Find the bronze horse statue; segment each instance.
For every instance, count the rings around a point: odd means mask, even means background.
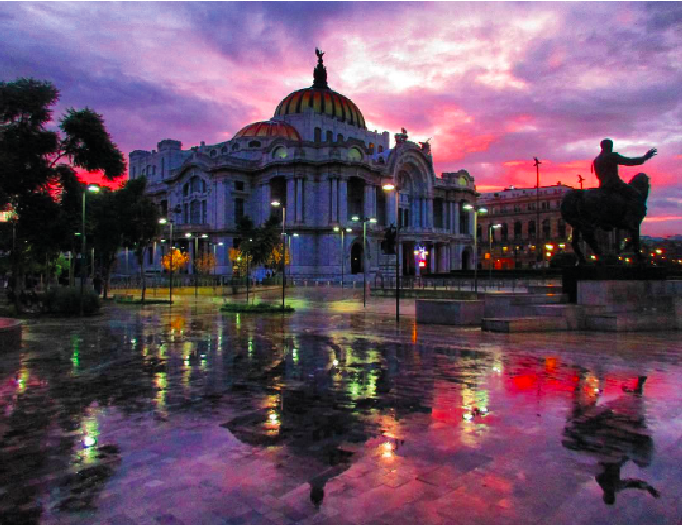
[[[646,203],[649,191],[649,177],[643,173],[638,173],[628,183],[637,193],[639,197],[635,199],[630,199],[617,192],[610,192],[600,189],[573,190],[566,194],[562,201],[561,208],[561,214],[564,221],[572,226],[572,247],[581,265],[586,263],[585,257],[579,246],[579,242],[583,237],[598,258],[603,254],[595,238],[595,231],[597,227],[608,232],[615,228],[628,230],[629,240],[627,246],[633,247],[637,261],[642,262],[642,256],[640,252],[639,228],[647,212]]]

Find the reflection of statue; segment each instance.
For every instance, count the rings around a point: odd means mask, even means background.
[[[580,246],[581,237],[587,242],[595,254],[599,256],[603,254],[595,239],[595,230],[599,228],[608,231],[616,228],[628,230],[630,240],[629,245],[633,247],[637,259],[641,260],[639,236],[639,227],[646,214],[646,203],[649,191],[649,177],[643,173],[638,173],[627,185],[619,180],[619,184],[629,187],[630,196],[626,196],[626,192],[622,190],[614,191],[605,188],[581,190],[573,190],[567,193],[562,201],[561,208],[562,217],[573,229],[572,248],[583,265],[586,261]],[[617,186],[611,186],[607,184],[610,189]]]
[[[597,458],[601,471],[595,479],[602,489],[604,503],[612,506],[615,502],[617,493],[628,488],[646,490],[655,497],[659,497],[659,492],[645,481],[629,478],[621,480],[621,467],[631,460],[642,468],[651,464],[653,449],[653,441],[646,427],[642,396],[642,390],[647,376],[641,376],[635,389],[618,399],[601,405],[596,404],[594,396],[584,397],[585,379],[580,380],[574,391],[572,410],[564,431],[563,446],[569,449],[591,454]]]

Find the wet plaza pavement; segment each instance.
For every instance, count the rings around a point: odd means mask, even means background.
[[[372,298],[366,314],[362,307],[362,292],[309,290],[288,292],[297,312],[285,315],[220,314],[217,299],[185,297],[176,306],[106,307],[102,315],[85,320],[38,319],[27,323],[21,348],[4,348],[0,372],[0,524],[64,524],[151,525],[324,523],[329,524],[572,524],[681,523],[681,332],[629,334],[563,333],[531,334],[496,334],[452,327],[416,325],[409,314],[396,327],[392,300]],[[411,300],[401,305],[410,314]]]

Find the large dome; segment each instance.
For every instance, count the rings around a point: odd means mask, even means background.
[[[268,122],[256,122],[248,125],[241,129],[233,138],[261,137],[270,138],[282,137],[291,140],[302,140],[297,130],[292,126],[283,122]]]
[[[311,111],[318,114],[330,116],[348,124],[362,129],[366,129],[364,117],[356,105],[346,97],[331,90],[327,84],[327,73],[326,68],[323,64],[323,53],[316,48],[315,52],[318,58],[318,63],[314,71],[314,82],[312,87],[298,90],[285,97],[277,107],[275,113],[275,118],[291,114],[297,114]]]
[[[274,115],[278,117],[290,114],[304,113],[307,107],[315,113],[335,117],[342,122],[361,128],[366,129],[364,118],[357,106],[348,98],[328,88],[321,88],[311,87],[298,90],[285,97],[277,107]]]

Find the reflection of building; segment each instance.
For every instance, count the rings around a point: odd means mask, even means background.
[[[482,268],[490,268],[492,263],[494,269],[530,268],[536,266],[540,255],[546,264],[558,252],[573,252],[569,243],[571,227],[563,221],[560,211],[561,202],[565,194],[574,188],[558,183],[553,186],[541,186],[538,197],[536,188],[507,188],[499,192],[481,194],[478,200],[478,205],[486,208],[488,212],[479,216],[477,229],[479,260]],[[493,253],[489,253],[489,240],[491,244]],[[496,224],[501,224],[499,228],[489,228]],[[540,229],[536,224],[540,218]],[[493,232],[493,237],[489,239],[489,233]]]
[[[442,272],[471,267],[473,259],[473,212],[462,208],[462,203],[474,201],[474,179],[464,170],[436,177],[433,168],[430,143],[411,143],[405,130],[395,135],[395,146],[391,149],[389,132],[368,131],[362,112],[352,101],[327,87],[327,73],[320,54],[312,86],[292,92],[279,103],[271,120],[246,125],[229,140],[211,145],[203,143],[184,151],[179,141],[168,139],[160,141],[153,152],[135,150],[129,154],[129,174],[131,178],[145,175],[149,184],[149,192],[159,204],[163,213],[175,222],[175,243],[192,253],[195,246],[194,238],[186,239],[185,234],[199,235],[197,246],[200,252],[216,249],[219,273],[230,273],[228,250],[239,243],[237,226],[242,216],[249,216],[258,226],[280,210],[271,207],[271,201],[278,200],[283,206],[288,233],[299,233],[291,240],[292,260],[288,273],[295,275],[337,275],[343,262],[345,274],[361,273],[366,259],[370,269],[391,268],[391,258],[380,253],[380,243],[386,226],[397,222],[395,192],[383,191],[382,185],[390,182],[397,185],[399,196],[398,210],[401,223],[400,254],[404,273],[414,273],[413,252],[417,246],[425,246],[428,252],[427,271]],[[376,224],[367,223],[368,257],[363,257],[363,223],[350,220],[353,216],[378,219]],[[148,258],[153,268],[160,268],[159,262],[168,245],[158,243],[155,255]],[[354,229],[345,235],[342,251],[340,234],[333,231],[334,226]]]

